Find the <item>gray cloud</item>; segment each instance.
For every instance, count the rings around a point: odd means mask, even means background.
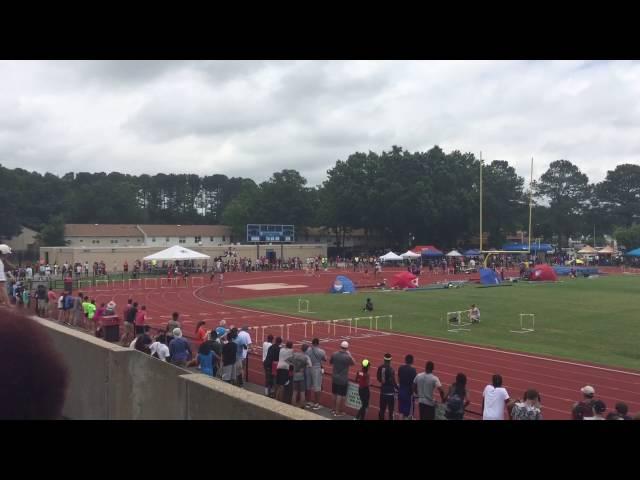
[[[297,168],[314,185],[322,182],[335,161],[357,151],[387,151],[394,143],[408,150],[426,150],[437,144],[446,150],[482,152],[485,159],[506,159],[528,179],[530,157],[536,157],[535,174],[543,173],[550,162],[564,157],[577,165],[596,182],[618,163],[638,163],[640,156],[640,62],[413,61],[50,61],[0,62],[0,164],[60,174],[70,171],[119,171],[127,173],[190,172],[202,174],[222,173],[232,176],[248,176],[260,182],[282,168]]]

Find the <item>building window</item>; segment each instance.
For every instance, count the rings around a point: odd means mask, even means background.
[[[186,238],[184,237],[179,237],[179,243],[183,244],[186,243]]]
[[[131,240],[128,239],[125,241],[129,242]],[[117,244],[117,241],[116,242]]]
[[[170,242],[170,238],[168,237],[166,237],[165,240],[165,242],[169,243]]]
[[[137,239],[137,242],[141,242],[141,239]]]
[[[225,242],[226,241],[226,237],[224,236],[222,236],[222,241]]]
[[[156,238],[154,237],[152,237],[152,242],[156,242]]]
[[[201,236],[195,236],[194,238],[194,242],[197,243],[201,242]]]
[[[112,244],[117,244],[118,242],[118,240],[117,239],[113,239],[109,242]]]
[[[211,236],[210,238],[210,242],[214,242],[214,237]]]
[[[83,243],[83,240],[81,239],[78,241],[81,243]]]

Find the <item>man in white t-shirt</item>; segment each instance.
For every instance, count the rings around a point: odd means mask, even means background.
[[[492,384],[485,387],[483,394],[483,403],[482,407],[483,413],[483,420],[504,420],[505,407],[506,407],[510,398],[506,389],[502,387],[502,376],[497,374],[492,376]]]
[[[241,354],[241,365],[238,370],[238,372],[241,376],[246,371],[247,365],[247,358],[248,354],[252,341],[249,332],[248,333],[249,327],[247,326],[243,326],[237,337],[236,342],[238,344],[239,352],[239,357]],[[242,379],[239,379],[237,384],[242,385]]]
[[[165,343],[166,341],[166,337],[163,333],[157,337],[155,342],[150,345],[150,351],[151,355],[157,357],[163,362],[167,362],[167,358],[171,355],[168,347]]]
[[[273,380],[272,369],[271,365],[267,365],[269,366],[264,366],[265,376],[265,395],[270,396],[273,385]],[[263,342],[262,351],[262,355],[263,365],[264,365],[267,355],[269,348],[272,346],[274,338],[272,334],[269,334],[265,342]]]

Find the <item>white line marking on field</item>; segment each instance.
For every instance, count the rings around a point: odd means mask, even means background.
[[[638,377],[640,377],[640,373],[633,372],[604,367],[590,365],[574,362],[537,356],[523,353],[511,352],[492,348],[458,343],[435,339],[404,334],[394,332],[390,334],[398,337],[415,339],[430,342],[450,345],[458,347],[462,347],[496,353],[540,360],[556,363],[581,367],[591,369],[609,372],[626,374]],[[208,303],[233,309],[258,313],[268,313],[264,311],[251,309],[244,307],[237,307],[208,300],[197,296],[198,291],[205,287],[202,287],[192,292],[193,296],[199,300]],[[271,312],[269,316],[275,316],[300,320],[302,317],[297,317],[289,315]]]

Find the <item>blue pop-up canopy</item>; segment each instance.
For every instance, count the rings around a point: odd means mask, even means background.
[[[636,249],[630,251],[625,254],[626,256],[639,257],[640,257],[640,248],[636,248]]]
[[[464,255],[468,257],[474,256],[478,256],[481,254],[480,250],[476,249],[469,249],[464,252]]]
[[[503,245],[502,250],[506,251],[526,253],[530,250],[527,244],[520,243],[516,243],[512,244]],[[549,244],[543,243],[531,243],[531,252],[536,252],[552,253],[555,251],[553,246]]]

